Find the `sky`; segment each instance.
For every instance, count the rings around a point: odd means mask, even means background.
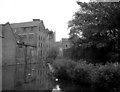
[[[63,38],[67,38],[69,37],[68,33],[69,33],[68,25],[68,21],[71,20],[74,13],[75,12],[78,10],[78,6],[76,2],[76,0],[0,0],[0,24],[4,24],[8,22],[10,23],[14,23],[27,22],[32,21],[34,19],[39,19],[43,20],[45,27],[46,28],[47,28],[56,32],[56,41],[60,41],[62,37]],[[85,0],[81,0],[83,1]]]

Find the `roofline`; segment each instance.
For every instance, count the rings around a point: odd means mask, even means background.
[[[41,19],[40,21],[36,21],[24,22],[16,23],[12,23],[10,24],[12,28],[27,27],[34,26],[39,26],[39,24],[43,22]]]
[[[16,41],[15,35],[11,26],[9,22],[5,23],[7,24],[4,24],[4,26],[7,25],[9,25],[11,31],[14,37],[14,39],[17,45],[17,39]]]

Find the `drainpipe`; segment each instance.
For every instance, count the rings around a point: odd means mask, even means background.
[[[25,65],[27,65],[27,45],[23,45],[25,46]]]

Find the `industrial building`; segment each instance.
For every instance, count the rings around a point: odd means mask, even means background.
[[[16,39],[18,43],[24,43],[26,45],[30,45],[27,48],[27,59],[30,63],[32,61],[28,59],[32,56],[34,57],[37,56],[36,58],[40,59],[38,60],[43,59],[45,59],[47,55],[47,53],[51,46],[52,45],[55,43],[55,32],[51,31],[48,30],[50,29],[46,29],[44,25],[43,20],[37,19],[33,19],[33,21],[20,23],[15,23],[11,24],[11,26],[13,30],[15,35],[16,35]],[[21,53],[21,57],[22,57],[22,55],[24,56],[22,52],[23,52],[22,50],[18,49],[17,53],[18,52],[22,51]],[[24,61],[24,59],[25,58],[20,58],[23,59],[20,61]],[[17,56],[20,57],[20,55]],[[35,58],[31,58],[33,59]],[[32,60],[34,61],[36,60]],[[33,46],[35,47],[32,47]]]

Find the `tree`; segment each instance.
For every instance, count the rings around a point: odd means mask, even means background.
[[[52,62],[53,60],[57,58],[59,52],[57,48],[55,47],[53,47],[49,49],[47,57],[48,62]]]
[[[87,54],[87,49],[92,49],[88,51],[93,52],[91,55],[93,55],[97,56],[93,58],[97,59],[97,57],[100,61],[100,59],[104,61],[112,60],[111,55],[116,56],[116,60],[118,58],[120,51],[120,2],[95,2],[83,3],[78,1],[77,3],[80,7],[78,11],[74,14],[74,18],[70,21],[68,22],[68,26],[70,29],[70,39],[73,44],[73,45],[77,45],[79,48],[83,48],[84,51],[81,52],[84,53],[86,52]],[[75,39],[76,37],[77,39],[77,40]],[[80,50],[77,51],[80,52]],[[83,57],[85,56],[80,56]],[[82,55],[84,54],[80,54]],[[85,58],[87,58],[86,56]]]

